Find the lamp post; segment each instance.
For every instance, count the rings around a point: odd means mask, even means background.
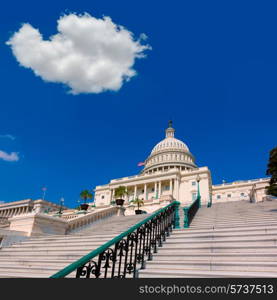
[[[199,174],[198,174],[196,179],[197,183],[197,198],[199,202],[199,209],[201,206],[201,199],[200,192],[199,183],[201,179],[200,178]]]
[[[80,199],[77,200],[78,206],[78,210],[80,210]]]
[[[58,214],[61,215],[62,213],[62,208],[64,204],[64,199],[63,196],[60,200],[60,208]]]

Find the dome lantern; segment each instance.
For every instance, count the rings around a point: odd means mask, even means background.
[[[166,130],[166,138],[172,137],[173,139],[174,137],[175,130],[176,129],[172,128],[172,121],[169,121],[168,128]]]

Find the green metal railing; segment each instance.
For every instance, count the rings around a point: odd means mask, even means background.
[[[145,260],[152,260],[152,253],[157,253],[157,247],[161,247],[163,242],[173,229],[171,228],[180,228],[179,219],[179,208],[180,204],[177,200],[164,207],[106,243],[54,274],[49,278],[63,278],[76,270],[76,277],[84,277],[88,278],[92,275],[97,278],[99,277],[124,278],[128,274],[133,274],[133,277],[137,277],[139,263],[141,265],[141,269],[145,268]]]
[[[201,206],[201,198],[199,194],[196,199],[190,206],[186,207],[183,208],[184,214],[184,228],[189,228],[191,222],[196,213]]]

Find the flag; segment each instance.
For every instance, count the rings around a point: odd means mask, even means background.
[[[136,165],[139,166],[144,166],[145,164],[145,162],[140,162]]]

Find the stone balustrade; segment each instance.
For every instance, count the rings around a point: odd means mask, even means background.
[[[91,223],[99,220],[116,214],[117,212],[117,208],[115,207],[109,207],[109,208],[93,211],[83,215],[80,214],[76,217],[68,220],[68,223],[67,232],[77,229],[83,226],[87,225]]]
[[[9,218],[10,224],[9,230],[14,231],[19,231],[26,232],[28,236],[40,235],[49,234],[55,234],[62,235],[66,234],[71,231],[77,229],[94,222],[110,216],[115,215],[117,211],[117,207],[109,207],[109,208],[93,210],[93,211],[86,213],[79,212],[79,214],[75,214],[74,218],[73,214],[68,216],[69,219],[66,219],[61,216],[57,215],[52,215],[34,212],[27,214],[23,215],[19,215]]]

